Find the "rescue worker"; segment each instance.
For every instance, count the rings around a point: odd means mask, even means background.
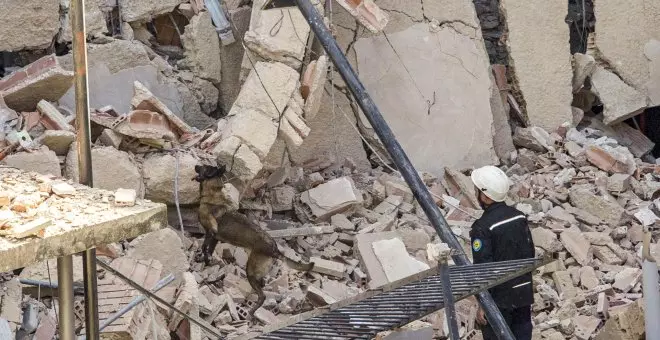
[[[506,174],[498,168],[493,166],[486,166],[472,171],[471,178],[475,188],[478,201],[484,211],[482,217],[475,221],[470,232],[472,246],[473,260],[475,264],[531,258],[535,256],[535,251],[526,216],[515,208],[509,206],[504,203],[509,187],[509,180]],[[501,284],[489,290],[493,298],[517,340],[530,340],[532,335],[531,305],[533,304],[533,295],[532,274],[529,273]],[[484,316],[484,312],[481,308],[477,315],[477,323],[482,325],[483,340],[498,339],[496,335]]]

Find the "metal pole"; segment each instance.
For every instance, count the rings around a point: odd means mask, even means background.
[[[57,265],[59,301],[59,340],[74,340],[75,338],[74,300],[73,285],[73,266],[72,255],[68,255],[57,258]]]
[[[309,0],[295,0],[296,4],[309,24],[311,28],[348,86],[360,107],[379,137],[419,203],[441,239],[457,252],[453,257],[455,263],[459,265],[471,265],[470,261],[464,253],[460,244],[449,227],[432,197],[377,107],[368,94],[329,30],[325,25],[323,19]],[[492,298],[488,292],[482,292],[477,297],[485,312],[488,321],[500,339],[507,340],[514,340],[514,337]]]
[[[660,299],[658,266],[650,251],[651,231],[646,226],[643,243],[643,292],[645,312],[645,321],[646,339],[651,340],[656,340],[660,339],[660,322],[657,321],[660,319]]]
[[[83,0],[74,0],[71,4],[71,16],[73,39],[74,78],[76,105],[77,143],[77,151],[79,170],[79,182],[84,185],[93,186],[91,151],[91,134],[90,127],[87,70],[86,34],[85,25],[85,9]],[[85,302],[85,322],[87,338],[94,340],[99,340],[98,299],[96,290],[97,284],[96,269],[96,250],[92,248],[82,252]]]
[[[451,286],[451,282],[448,265],[446,256],[440,259],[439,268],[442,285],[443,293],[445,319],[447,323],[449,331],[449,338],[452,340],[459,340],[460,338],[455,310],[455,305]]]

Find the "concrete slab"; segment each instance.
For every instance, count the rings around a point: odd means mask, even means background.
[[[568,2],[548,1],[541,2],[521,0],[501,0],[500,7],[506,18],[508,29],[508,48],[511,67],[514,73],[514,90],[519,92],[521,97],[519,101],[531,125],[541,127],[550,132],[556,129],[565,122],[572,122],[572,72],[568,25],[562,20],[556,19],[565,17],[568,12]]]
[[[295,69],[299,69],[301,67],[310,31],[309,25],[297,7],[285,7],[260,11],[257,22],[251,23],[252,29],[246,33],[244,38],[245,46],[255,54],[264,59],[281,62]]]
[[[660,39],[660,3],[653,0],[634,0],[625,2],[609,1],[602,1],[594,6],[594,14],[597,19],[595,39],[595,44],[603,58],[622,78],[625,83],[630,85],[645,95],[648,93],[647,85],[651,79],[650,74],[650,62],[645,53],[645,45],[653,39]],[[628,20],[633,17],[636,20]]]
[[[38,102],[44,100],[52,102],[57,100],[72,86],[73,72],[63,69],[54,54],[42,58],[23,68],[0,80],[0,96],[4,97],[5,104],[12,109],[19,111],[35,111]]]
[[[372,247],[376,256],[380,262],[382,267],[389,282],[394,282],[431,268],[426,264],[409,255],[403,242],[398,238],[395,239],[383,240],[372,243]]]
[[[646,96],[624,82],[616,75],[599,66],[594,72],[591,77],[592,87],[593,92],[599,97],[604,106],[604,115],[603,122],[610,125],[621,122],[642,112],[646,107]]]
[[[15,213],[9,224],[21,224],[29,221],[23,215],[36,213],[36,217],[44,217],[52,219],[52,224],[46,228],[42,237],[17,240],[0,237],[0,271],[7,271],[22,267],[51,258],[77,253],[101,244],[107,244],[137,237],[142,234],[157,230],[167,226],[166,205],[139,199],[134,207],[115,207],[112,202],[112,192],[86,187],[75,183],[76,195],[63,198],[53,194],[48,201],[48,216],[40,216],[45,213],[40,209],[26,213]],[[27,190],[33,191],[40,186],[38,180],[46,180],[35,175],[13,169],[2,168],[0,173],[5,180],[2,190],[10,190],[19,195]]]
[[[209,12],[201,12],[195,16],[185,28],[185,32],[182,38],[182,42],[185,49],[186,63],[195,72],[197,76],[215,83],[220,83],[221,79],[221,70],[220,41],[214,26]]]
[[[426,171],[439,175],[445,166],[461,169],[489,164],[497,162],[493,144],[493,121],[490,104],[491,85],[488,59],[479,33],[473,28],[458,23],[436,26],[420,23],[399,32],[359,39],[354,45],[361,79],[418,171]]]

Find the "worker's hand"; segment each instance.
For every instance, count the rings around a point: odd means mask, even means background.
[[[480,325],[485,326],[487,323],[487,319],[486,321],[484,310],[480,307],[479,306],[476,317],[476,322]]]

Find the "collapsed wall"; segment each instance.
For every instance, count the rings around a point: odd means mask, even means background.
[[[335,11],[333,16],[337,31],[337,40],[396,136],[418,170],[441,174],[445,166],[463,169],[498,162],[493,143],[494,132],[502,132],[493,128],[493,112],[498,113],[505,110],[493,109],[490,104],[491,88],[497,86],[491,81],[488,58],[473,4],[469,1],[456,2],[452,1],[402,3],[394,1],[378,2],[379,7],[388,15],[389,21],[383,33],[372,33],[358,24],[349,13],[340,9]],[[379,144],[367,120],[354,106],[354,112],[358,117],[362,132],[371,143]],[[345,96],[340,91],[336,91],[334,96]],[[343,87],[341,80],[337,79],[337,85]]]
[[[572,121],[571,64],[568,25],[561,19],[566,16],[568,5],[566,1],[549,1],[501,0],[500,5],[507,22],[508,37],[507,46],[509,53],[510,78],[513,84],[513,89],[530,125],[542,127],[548,131],[553,131],[564,123]]]

